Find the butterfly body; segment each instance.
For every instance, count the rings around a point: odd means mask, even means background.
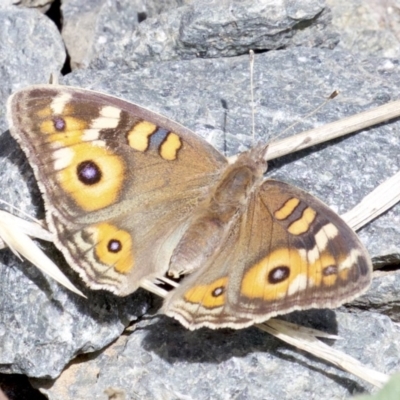
[[[143,279],[151,279],[166,273],[175,277],[186,275],[180,286],[169,295],[162,310],[191,329],[203,326],[240,328],[292,310],[319,307],[335,307],[353,298],[368,287],[372,268],[367,252],[349,227],[328,207],[308,193],[282,182],[265,179],[267,146],[259,145],[239,155],[231,162],[205,141],[181,125],[141,107],[114,97],[86,90],[61,86],[42,85],[29,87],[14,94],[7,103],[11,132],[24,150],[33,168],[45,201],[47,221],[56,238],[56,244],[71,265],[91,288],[109,290],[119,295],[126,295],[136,290]]]
[[[263,175],[267,168],[265,158],[267,150],[267,145],[241,154],[233,164],[229,164],[211,189],[206,199],[194,211],[189,225],[178,245],[174,250],[168,270],[168,274],[176,278],[182,275],[190,273],[200,268],[212,259],[220,250],[222,245],[231,231],[233,226],[241,215],[246,212],[250,196],[256,190],[263,180]]]

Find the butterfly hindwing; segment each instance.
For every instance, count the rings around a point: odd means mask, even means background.
[[[327,206],[306,192],[285,183],[267,179],[251,197],[245,210],[238,219],[218,252],[205,266],[183,280],[180,288],[170,294],[164,306],[164,311],[191,329],[207,326],[213,328],[225,327],[240,328],[295,310],[314,308],[333,308],[353,299],[370,285],[372,267],[367,252],[353,231]]]

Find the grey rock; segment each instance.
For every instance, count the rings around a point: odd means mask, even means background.
[[[186,5],[194,4],[194,0],[166,0],[161,2],[157,0],[149,0],[144,2],[143,7],[143,16],[142,20],[149,18],[155,17],[164,12],[169,12],[174,9],[181,6]]]
[[[122,336],[104,351],[95,355],[81,357],[78,362],[70,365],[55,382],[39,380],[30,381],[52,400],[81,399],[108,399],[104,392],[109,386],[118,389],[130,399],[251,399],[263,399],[267,400],[284,399],[296,400],[312,398],[319,399],[343,399],[372,387],[325,363],[287,346],[278,340],[254,328],[238,331],[227,330],[215,331],[204,329],[193,332],[187,331],[177,323],[161,317],[136,330],[128,336]],[[383,370],[392,370],[400,366],[398,355],[400,351],[399,331],[387,317],[367,312],[361,312],[357,315],[330,311],[296,313],[297,320],[315,325],[316,321],[328,331],[338,333],[342,339],[332,343],[333,347],[358,358],[368,366]]]
[[[29,376],[46,377],[56,377],[63,369],[68,361],[74,358],[77,354],[94,351],[103,348],[118,337],[129,323],[144,314],[148,309],[150,302],[148,294],[142,291],[133,297],[121,298],[99,292],[89,293],[88,299],[76,298],[45,277],[34,267],[26,262],[22,263],[18,261],[6,251],[0,253],[0,271],[2,278],[0,285],[0,349],[0,373],[21,373]],[[63,261],[59,260],[61,266]]]
[[[0,179],[3,184],[1,195],[1,199],[24,208],[28,211],[33,212],[33,208],[28,208],[31,203],[31,192],[35,184],[30,169],[21,157],[20,150],[15,147],[14,141],[7,135],[1,134],[7,130],[5,115],[5,103],[9,95],[18,88],[34,83],[48,82],[51,73],[60,71],[64,63],[65,57],[65,49],[57,29],[53,22],[36,10],[27,10],[14,7],[0,8],[0,75],[1,79],[0,94],[2,101],[0,112],[0,129],[2,142],[0,148]],[[25,176],[26,180],[21,180],[21,174]],[[39,197],[36,189],[34,196]]]
[[[0,34],[1,76],[2,80],[1,91],[2,98],[6,99],[9,94],[16,89],[31,83],[47,82],[51,72],[57,72],[61,70],[65,60],[65,52],[64,45],[61,39],[58,31],[54,23],[41,13],[35,10],[20,9],[16,7],[8,7],[6,8],[0,8]]]
[[[7,8],[11,6],[17,6],[21,8],[33,8],[43,13],[47,12],[54,0],[1,0],[0,3],[0,8]]]
[[[366,310],[366,309],[390,317],[393,322],[400,323],[400,298],[399,294],[400,282],[400,273],[397,269],[392,271],[376,271],[374,274],[374,278],[371,286],[367,293],[352,302],[351,306]]]
[[[170,1],[162,7],[149,7],[149,15],[153,15],[157,10],[163,12],[138,24],[138,19],[147,9],[138,1],[113,1],[95,0],[85,3],[74,0],[69,0],[62,5],[64,21],[63,36],[70,54],[73,68],[88,66],[95,68],[118,66],[127,66],[132,69],[146,63],[180,59],[224,57],[247,53],[249,48],[263,50],[302,45],[307,46],[334,47],[338,40],[338,35],[330,29],[331,14],[322,0],[305,0],[298,2],[271,2],[246,0],[241,2],[226,3],[215,0],[200,0],[174,9]]]
[[[333,25],[340,33],[340,39],[339,48],[348,50],[363,57],[369,56],[398,58],[400,54],[399,40],[400,30],[399,26],[400,18],[399,8],[400,4],[399,0],[391,0],[387,2],[383,2],[380,0],[327,0],[327,3],[332,10]]]
[[[5,0],[8,2],[12,4],[12,5],[16,5],[22,8],[30,8],[35,9],[41,12],[42,13],[46,13],[49,9],[54,1],[55,0]]]
[[[15,5],[15,0],[4,0],[0,1],[0,8],[9,8]]]
[[[81,370],[74,362],[58,382],[41,381],[37,383],[51,399],[64,398],[107,398],[102,392],[111,386],[125,391],[133,398],[232,398],[340,398],[372,388],[348,374],[295,350],[254,328],[235,332],[229,330],[188,332],[172,320],[162,318],[140,323],[129,337],[122,337],[104,352],[96,352],[116,339],[127,325],[145,314],[155,299],[141,291],[123,300],[105,293],[86,291],[50,245],[45,248],[89,297],[87,301],[67,292],[27,263],[22,263],[7,250],[0,253],[0,372],[17,372],[40,378],[55,378],[67,364],[80,353],[93,352],[82,357],[86,361]],[[102,59],[104,69],[77,70],[64,79],[67,84],[99,90],[125,98],[162,113],[193,129],[226,154],[231,155],[252,145],[248,57],[238,57],[162,62],[154,62],[139,71],[133,71],[129,64],[115,63],[116,58]],[[358,57],[346,52],[319,49],[293,48],[256,56],[254,81],[256,102],[256,140],[271,140],[294,121],[299,121],[296,131],[309,129],[398,98],[400,86],[400,68],[397,63],[381,58],[366,59],[360,67]],[[400,139],[398,120],[271,162],[269,176],[295,184],[315,194],[341,214],[350,209],[375,187],[398,170]],[[334,332],[337,328],[345,339],[332,344],[380,371],[389,373],[399,368],[400,338],[397,325],[380,312],[398,318],[395,301],[398,276],[386,274],[380,277],[369,292],[349,310],[297,313],[291,316],[297,322]],[[1,198],[43,217],[43,210],[37,188],[22,153],[6,131],[5,102],[8,93],[4,92],[0,110]],[[20,57],[25,69],[21,80],[16,73],[5,75],[3,85],[9,90],[31,83],[46,82],[54,60],[36,49],[48,48],[48,37],[38,42],[24,41],[24,54],[9,53],[1,68],[12,71]],[[399,205],[361,230],[359,234],[374,258],[382,264],[399,257],[398,225],[400,208]],[[342,94],[317,114],[305,120],[301,117],[327,97],[336,88]],[[84,392],[83,381],[92,392]],[[0,46],[6,46],[5,41],[0,35]],[[384,303],[389,301],[393,306],[384,308]],[[42,69],[42,61],[51,64]],[[359,311],[371,307],[373,312]]]
[[[132,33],[137,28],[138,22],[138,14],[143,8],[143,1],[121,0],[116,1],[96,0],[92,0],[83,2],[79,0],[65,0],[62,4],[63,24],[62,35],[71,60],[71,65],[72,69],[88,67],[93,58],[98,57],[98,54],[106,51],[110,54],[118,52],[121,47],[125,45]]]

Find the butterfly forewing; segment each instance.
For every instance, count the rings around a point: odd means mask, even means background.
[[[225,158],[205,141],[182,126],[162,116],[123,100],[96,92],[62,86],[32,86],[16,93],[9,99],[8,110],[11,132],[28,156],[44,196],[48,223],[56,234],[58,246],[71,264],[93,288],[109,289],[118,294],[128,294],[137,288],[141,279],[166,270],[172,250],[191,211],[207,191],[226,164]]]

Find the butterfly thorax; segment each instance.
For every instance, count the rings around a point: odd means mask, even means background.
[[[176,277],[193,272],[212,260],[213,256],[218,252],[227,235],[229,234],[231,227],[247,208],[248,202],[254,191],[261,183],[267,166],[261,148],[256,148],[249,151],[239,154],[234,163],[229,165],[209,193],[206,199],[198,206],[189,222],[181,239],[173,251],[168,272],[170,276]]]

